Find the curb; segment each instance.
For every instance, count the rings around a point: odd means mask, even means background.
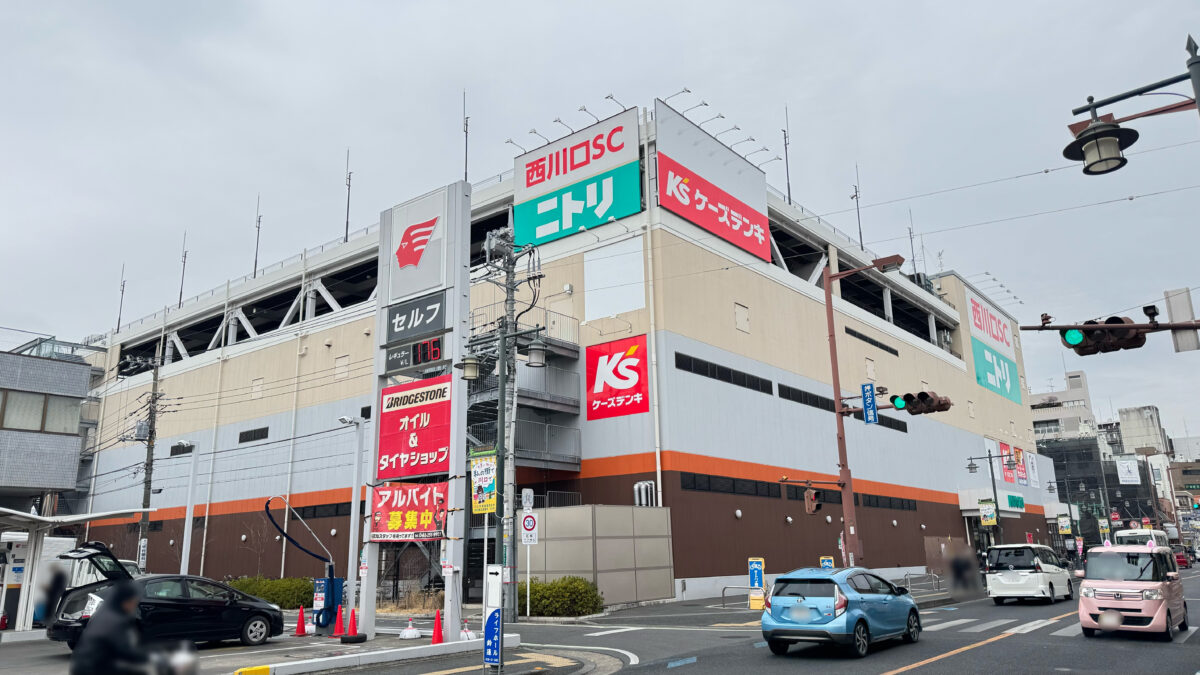
[[[473,640],[449,642],[436,645],[427,645],[358,652],[329,657],[325,657],[263,665],[244,667],[235,671],[235,675],[293,675],[372,665],[470,652],[482,650],[484,640],[480,638]],[[520,634],[509,633],[504,635],[504,647],[509,648],[518,648],[521,643]]]
[[[531,616],[518,617],[517,624],[525,623],[528,624],[581,624],[588,623],[590,620],[605,617],[611,612],[606,609],[606,611],[596,614],[574,617],[561,617]]]

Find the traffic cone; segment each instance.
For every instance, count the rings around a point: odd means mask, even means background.
[[[347,631],[347,634],[352,636],[354,635],[358,635],[358,632],[356,622],[356,610],[352,609],[350,614],[350,618]]]
[[[431,644],[439,644],[443,643],[443,637],[442,622],[440,610],[435,613],[435,618]]]
[[[6,613],[0,613],[0,630],[6,630],[8,627],[8,618]]]
[[[293,635],[296,636],[305,636],[306,634],[305,614],[303,605],[299,609],[299,613],[295,631]]]
[[[407,627],[400,632],[399,637],[402,639],[416,639],[421,637],[420,630],[413,626],[413,619],[409,618]]]
[[[343,617],[343,610],[342,605],[339,605],[337,611],[334,631],[330,637],[341,637],[345,635],[343,627],[344,626]]]
[[[477,634],[471,631],[468,625],[467,619],[464,618],[462,628],[460,632],[460,640],[473,640],[477,638]]]

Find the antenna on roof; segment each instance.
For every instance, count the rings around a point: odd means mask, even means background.
[[[347,147],[346,156],[346,186],[347,190],[345,230],[344,242],[348,242],[349,227],[350,221],[350,207],[351,185],[352,172],[350,170],[349,165],[350,149]]]
[[[179,296],[177,308],[181,307],[182,301],[184,282],[186,271],[187,250],[186,247],[186,231],[184,229],[181,261],[182,265],[181,270],[181,276]]]
[[[115,332],[119,331],[120,329],[123,310],[123,302],[125,291],[126,282],[125,277],[125,264],[123,263],[121,268],[120,295],[119,306]]]
[[[259,248],[261,229],[261,221],[262,217],[260,212],[261,196],[260,192],[256,197],[256,222],[255,226],[256,230],[256,242],[254,258],[254,266],[252,278],[256,278],[257,274],[257,263],[259,252]]]
[[[463,94],[463,122],[464,144],[464,182],[468,182],[468,164],[469,132],[469,118],[466,113],[466,92],[464,87]]]

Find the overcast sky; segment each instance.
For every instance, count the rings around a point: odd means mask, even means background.
[[[320,3],[288,2],[6,2],[0,9],[0,324],[76,339],[114,327],[121,265],[126,264],[125,321],[159,310],[177,297],[183,232],[189,253],[185,297],[209,289],[253,268],[255,195],[262,193],[262,262],[275,261],[340,236],[344,228],[344,152],[350,147],[353,182],[352,228],[373,224],[382,209],[455,179],[462,171],[461,95],[467,89],[471,131],[470,176],[473,182],[513,166],[507,138],[531,148],[530,126],[553,138],[565,133],[555,116],[578,129],[592,119],[576,110],[583,104],[603,117],[618,110],[604,95],[640,107],[687,87],[694,93],[672,99],[681,109],[705,100],[717,123],[735,124],[781,154],[784,106],[790,109],[792,188],[798,201],[851,233],[856,225],[850,195],[858,163],[864,205],[1029,173],[1036,175],[863,209],[863,230],[870,249],[909,256],[908,209],[926,250],[924,267],[990,273],[1025,302],[1005,307],[1030,324],[1044,311],[1067,321],[1138,309],[1168,288],[1200,286],[1196,265],[1198,188],[942,233],[937,230],[1199,185],[1200,121],[1194,111],[1132,122],[1142,135],[1134,151],[1151,150],[1111,176],[1087,177],[1061,157],[1072,107],[1185,71],[1187,30],[1200,31],[1200,4],[1193,1],[1050,3],[875,2],[839,3],[768,2]],[[1175,355],[1167,335],[1153,336],[1142,350],[1081,358],[1063,349],[1053,334],[1026,334],[1026,373],[1035,391],[1062,386],[1063,367],[1088,371],[1098,418],[1113,408],[1157,403],[1171,435],[1200,434],[1200,415],[1193,412],[1200,351]],[[1117,105],[1119,116],[1180,100],[1156,95]],[[768,164],[770,183],[785,187],[783,162]]]

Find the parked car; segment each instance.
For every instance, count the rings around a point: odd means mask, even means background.
[[[997,605],[1003,604],[1007,598],[1023,599],[1038,598],[1053,604],[1059,596],[1067,600],[1073,597],[1073,586],[1067,562],[1062,560],[1050,547],[1036,544],[1017,544],[988,547],[985,566],[985,576],[987,593]]]
[[[1173,545],[1171,547],[1178,567],[1190,569],[1192,566],[1192,557],[1189,553],[1188,549],[1182,545]]]
[[[761,619],[762,632],[772,653],[776,655],[784,655],[794,642],[823,642],[843,645],[856,657],[865,657],[872,643],[891,638],[901,638],[907,642],[917,642],[921,631],[920,616],[916,603],[908,591],[862,568],[844,568],[836,569],[804,568],[779,576],[766,599],[766,606]]]
[[[1188,630],[1188,614],[1182,583],[1176,566],[1174,552],[1169,548],[1139,545],[1092,548],[1085,569],[1077,571],[1076,575],[1082,577],[1078,613],[1083,635],[1092,638],[1098,630],[1121,630],[1159,633],[1167,640],[1172,640],[1175,630]]]
[[[103,580],[68,590],[62,597],[47,628],[47,636],[53,640],[65,642],[73,649],[88,620],[105,598],[107,590],[118,582],[131,580],[138,587],[142,597],[137,609],[137,620],[144,641],[148,643],[187,640],[200,642],[240,639],[245,645],[257,645],[283,632],[283,617],[279,606],[236,590],[213,580],[196,576],[159,574],[134,577],[101,542],[90,542],[79,548],[63,554],[59,558],[89,562]]]

